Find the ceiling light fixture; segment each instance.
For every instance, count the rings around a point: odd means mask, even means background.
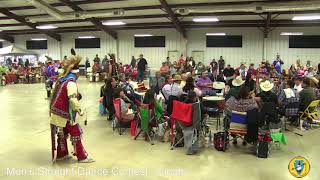
[[[151,34],[136,34],[133,36],[138,37],[149,37],[154,35]]]
[[[313,16],[295,16],[291,19],[294,20],[319,20],[320,19],[320,15],[315,15]]]
[[[281,32],[280,35],[286,36],[295,35],[303,35],[303,32]]]
[[[127,24],[121,21],[105,21],[101,23],[104,25],[110,26],[123,25]]]
[[[36,26],[37,29],[55,29],[58,27],[51,25],[39,25],[41,26]]]
[[[97,38],[95,36],[79,36],[78,39],[90,39]]]
[[[215,17],[212,17],[208,18],[193,18],[193,21],[196,22],[215,22],[219,21],[219,19]]]
[[[35,41],[43,41],[48,39],[45,38],[33,38],[30,40]]]
[[[206,33],[206,36],[226,36],[226,33]]]

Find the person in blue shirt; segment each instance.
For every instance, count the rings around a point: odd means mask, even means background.
[[[273,63],[274,66],[276,71],[276,75],[279,76],[280,76],[281,72],[281,67],[284,63],[283,62],[280,58],[280,56],[281,55],[277,54],[276,58]]]

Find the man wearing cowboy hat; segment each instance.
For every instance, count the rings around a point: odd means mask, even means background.
[[[175,75],[171,84],[167,84],[163,87],[162,91],[166,99],[169,99],[169,96],[173,96],[180,97],[183,92],[182,88],[181,88],[180,84],[182,80],[181,76],[179,75]]]
[[[79,114],[81,116],[84,114],[80,107],[79,100],[81,99],[81,95],[78,92],[76,81],[79,76],[79,64],[81,60],[80,56],[76,56],[74,51],[72,48],[72,56],[66,61],[63,68],[64,72],[61,77],[57,80],[52,93],[52,98],[50,104],[50,117],[52,148],[52,160],[62,160],[68,158],[70,158],[68,150],[67,141],[68,134],[70,134],[70,139],[74,147],[74,151],[73,155],[77,156],[78,162],[85,163],[95,162],[94,160],[88,157],[88,155],[83,146],[81,140],[82,134],[82,130],[80,126],[76,121],[76,114]],[[57,150],[57,155],[55,158],[55,150]],[[56,134],[57,136],[57,148],[56,145]]]
[[[262,117],[261,122],[266,122],[264,123],[269,124],[271,122],[275,123],[279,123],[279,115],[277,107],[279,107],[278,103],[278,99],[277,95],[271,90],[274,88],[274,83],[268,80],[264,80],[266,81],[262,81],[259,86],[262,91],[256,95],[256,99],[259,104],[260,104],[261,110],[260,112]]]
[[[267,80],[260,82],[260,88],[262,91],[256,95],[258,96],[256,97],[260,97],[263,103],[264,102],[270,102],[277,106],[278,104],[278,99],[277,95],[273,92],[271,91],[274,87],[274,83],[270,82],[272,81]]]
[[[245,81],[243,80],[241,76],[237,76],[236,78],[232,80],[232,86],[234,87],[230,88],[230,89],[227,95],[226,96],[226,100],[233,96],[235,97],[238,93],[240,89],[240,86],[244,84]]]

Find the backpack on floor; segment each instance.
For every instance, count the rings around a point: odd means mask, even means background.
[[[269,133],[265,134],[259,134],[258,136],[258,140],[256,152],[257,157],[262,158],[266,158],[270,156],[271,142],[272,140]]]
[[[227,147],[228,141],[228,137],[226,132],[219,132],[214,134],[214,139],[213,141],[215,149],[217,149],[219,151],[225,151]]]

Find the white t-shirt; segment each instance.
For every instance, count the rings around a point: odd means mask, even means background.
[[[296,89],[299,94],[303,89],[302,86],[302,84],[299,85],[298,86],[296,85],[295,84],[294,89]]]
[[[178,97],[180,97],[183,92],[181,86],[179,84],[175,83],[171,84],[167,84],[163,87],[162,91],[166,99],[168,100],[168,99],[170,95]]]

